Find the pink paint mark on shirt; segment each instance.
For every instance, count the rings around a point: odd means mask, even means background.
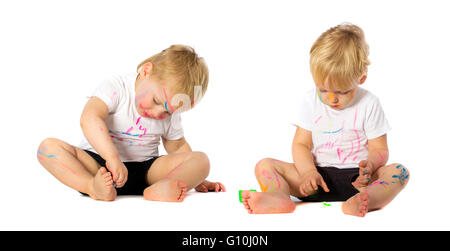
[[[325,144],[325,148],[327,148],[332,150],[333,149],[335,144],[338,140],[337,138],[334,142],[332,142],[330,141]]]
[[[316,154],[320,154],[323,153],[319,150],[321,149],[325,146],[323,144],[319,146],[316,150]]]
[[[117,95],[117,92],[115,91],[114,91],[112,96],[111,97],[112,102],[114,100],[112,99],[116,96],[114,95]]]
[[[356,155],[360,150],[361,144],[360,140],[361,141],[358,133],[357,130],[354,130],[355,133],[357,137],[358,142],[358,146],[356,152],[354,154]],[[355,160],[357,156],[356,156],[352,159]]]
[[[318,122],[322,117],[322,115],[320,115],[315,121],[314,123],[317,124]]]
[[[141,118],[140,116],[137,120],[136,124],[137,126]]]
[[[129,132],[133,130],[133,127],[131,127],[124,133],[126,134],[131,133]]]
[[[337,153],[340,161],[341,157],[341,153],[344,153],[342,152],[344,151],[339,148],[337,148]]]
[[[344,159],[342,163],[343,165],[347,159],[350,155],[352,155],[354,147],[353,141],[350,143],[352,143],[352,147],[350,152]]]
[[[138,137],[142,138],[146,133],[147,129],[146,128],[143,129],[144,131],[145,132]]]

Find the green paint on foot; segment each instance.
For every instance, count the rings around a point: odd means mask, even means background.
[[[243,190],[239,190],[239,200],[241,204],[242,202],[242,194],[241,194]],[[256,190],[252,189],[249,190],[251,191],[255,191],[256,193]]]

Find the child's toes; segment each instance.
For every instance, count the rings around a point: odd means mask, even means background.
[[[107,171],[105,167],[100,167],[99,171],[100,171],[101,174],[103,174],[107,173]]]

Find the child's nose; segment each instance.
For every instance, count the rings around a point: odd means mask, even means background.
[[[336,103],[338,100],[335,94],[331,93],[328,95],[329,100],[334,103]]]

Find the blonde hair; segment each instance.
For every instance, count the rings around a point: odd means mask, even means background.
[[[209,77],[209,72],[204,59],[198,56],[193,48],[185,45],[171,45],[170,47],[164,50],[159,53],[148,58],[139,64],[137,67],[138,72],[143,65],[149,62],[153,63],[153,69],[152,74],[162,80],[166,79],[169,77],[174,77],[177,81],[175,93],[182,93],[188,95],[192,101],[194,98],[194,86],[200,86],[202,91],[202,95],[205,93],[208,85]],[[194,103],[198,103],[196,99]]]
[[[370,61],[368,60],[369,48],[365,40],[363,30],[359,27],[350,23],[345,23],[329,29],[323,33],[314,43],[310,51],[310,69],[316,85],[320,86],[324,86],[326,81],[330,87],[339,90],[344,90],[353,87],[356,80],[362,76],[367,70],[368,65],[370,65]]]

